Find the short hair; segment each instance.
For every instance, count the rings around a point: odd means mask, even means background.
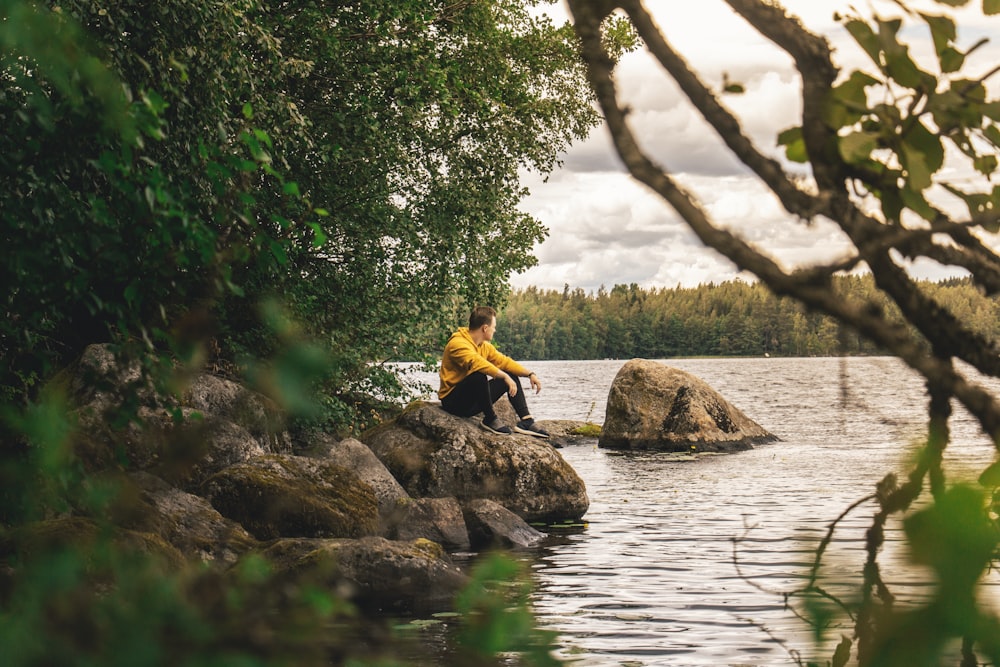
[[[479,306],[472,309],[469,319],[469,330],[473,331],[487,324],[491,323],[492,319],[496,317],[496,312],[492,307],[486,306]]]

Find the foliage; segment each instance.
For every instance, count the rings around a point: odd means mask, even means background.
[[[208,45],[244,32],[234,5],[203,5],[197,15],[174,15],[178,40],[168,48],[191,42],[186,52],[198,56],[187,64],[159,62],[153,53],[127,48],[121,41],[127,33],[151,49],[161,42],[96,5],[64,6],[45,14],[26,3],[8,3],[14,14],[4,25],[5,53],[0,111],[6,131],[0,141],[0,231],[9,259],[0,270],[6,290],[5,317],[0,328],[0,387],[6,400],[29,397],[33,383],[76,356],[85,345],[117,335],[144,341],[148,350],[174,345],[176,352],[190,352],[193,342],[204,338],[213,298],[241,290],[232,281],[233,265],[279,263],[273,255],[283,241],[273,237],[274,219],[301,207],[293,187],[269,165],[270,135],[252,125],[251,106],[233,107],[231,99],[240,95],[238,78],[231,76],[216,98],[195,97],[189,78],[209,68],[206,58],[238,62],[239,41],[212,55]],[[47,50],[38,55],[35,40],[24,37],[36,29],[54,35],[62,61]],[[116,32],[118,43],[98,45],[89,41],[101,24]],[[141,14],[122,4],[117,9],[145,25]],[[28,12],[33,22],[23,27],[11,22]],[[75,13],[88,29],[85,33],[69,16]],[[151,71],[164,78],[151,81]]]
[[[8,290],[0,336],[0,390],[23,401],[52,370],[74,358],[86,344],[125,336],[147,347],[212,357],[236,372],[249,360],[273,357],[282,345],[266,322],[265,304],[274,296],[312,339],[328,350],[329,362],[314,388],[327,408],[313,419],[340,424],[352,422],[353,395],[364,388],[391,394],[400,390],[392,375],[373,373],[371,363],[410,355],[417,341],[441,338],[471,302],[503,303],[508,276],[533,264],[530,249],[546,232],[539,222],[519,211],[519,169],[550,172],[562,150],[597,124],[571,27],[559,27],[518,0],[446,3],[435,0],[283,3],[149,3],[66,0],[44,8],[22,0],[4,0],[1,120],[7,130],[0,139],[0,231],[11,260],[0,271]],[[629,46],[631,32],[612,22],[605,41],[616,54]]]
[[[538,628],[529,606],[530,584],[522,563],[502,554],[495,553],[489,555],[472,569],[472,580],[456,599],[456,611],[461,614],[463,625],[460,641],[470,656],[470,664],[487,665],[495,656],[517,652],[524,656],[527,665],[554,666],[563,664],[553,656],[555,633]]]
[[[546,290],[531,288],[514,291],[499,317],[497,342],[508,355],[524,359],[666,358],[680,356],[818,356],[878,354],[882,352],[872,341],[843,330],[831,317],[804,310],[793,298],[777,297],[762,284],[734,281],[688,288],[642,288],[637,285],[619,285],[587,294],[582,289]],[[950,313],[990,340],[1000,336],[1000,303],[994,298],[984,300],[977,289],[968,279],[949,279],[938,283],[922,282],[921,289],[937,298]],[[879,293],[870,275],[834,277],[833,282],[838,292],[864,298],[897,315],[898,311]]]
[[[350,632],[329,634],[330,622],[343,629],[353,613],[341,601],[308,585],[273,586],[263,563],[250,559],[230,573],[169,562],[171,550],[148,535],[122,533],[114,518],[130,501],[113,482],[84,470],[74,455],[72,408],[48,380],[90,343],[111,341],[122,357],[138,357],[147,379],[166,394],[174,374],[204,367],[242,373],[298,414],[325,426],[361,428],[371,405],[394,390],[395,379],[378,363],[451,322],[465,300],[501,302],[508,275],[533,263],[528,251],[545,233],[540,223],[515,209],[522,195],[517,170],[550,171],[560,151],[597,124],[573,32],[532,14],[517,0],[447,3],[434,0],[338,2],[137,2],[0,0],[0,237],[6,253],[0,279],[7,288],[0,334],[0,636],[5,664],[147,664],[216,665],[328,664],[333,654],[349,663],[361,659]],[[83,531],[71,545],[30,538],[49,521],[72,522]],[[610,28],[605,43],[619,53],[632,36],[625,23]],[[120,421],[137,420],[136,398],[124,391]]]
[[[1000,260],[987,239],[1000,228],[996,153],[1000,145],[1000,103],[991,97],[986,80],[998,71],[991,62],[985,75],[968,75],[978,43],[963,48],[958,39],[958,27],[951,15],[912,11],[904,0],[891,5],[900,16],[864,18],[855,11],[837,16],[871,62],[867,68],[840,73],[828,43],[772,3],[755,0],[725,0],[750,26],[790,56],[801,79],[802,122],[778,136],[787,160],[808,165],[809,178],[761,150],[742,130],[740,121],[671,45],[639,0],[569,0],[591,81],[618,153],[631,173],[673,207],[702,241],[757,277],[777,295],[792,298],[903,360],[923,377],[927,388],[928,437],[904,483],[888,475],[870,497],[877,505],[868,534],[858,599],[832,607],[822,587],[808,588],[805,602],[817,628],[822,629],[833,614],[842,613],[854,624],[854,635],[840,641],[831,662],[839,667],[855,657],[859,665],[937,665],[961,641],[961,664],[977,664],[977,651],[996,663],[998,617],[976,598],[977,581],[997,549],[996,525],[982,489],[948,480],[943,462],[953,401],[968,410],[991,441],[1000,447],[1000,400],[981,379],[1000,377],[994,332],[979,329],[968,314],[993,308],[992,298],[1000,289]],[[788,212],[806,222],[821,216],[837,224],[854,247],[844,261],[787,271],[768,252],[713,222],[696,197],[650,159],[628,125],[611,76],[612,62],[601,45],[600,24],[616,9],[624,10],[648,50],[731,151],[772,191]],[[878,565],[887,520],[901,514],[914,564],[930,566],[938,585],[928,602],[907,606],[896,604]],[[920,259],[963,270],[977,291],[966,293],[975,307],[958,314],[947,296],[912,278],[909,262]],[[877,290],[846,294],[834,276],[865,266]],[[927,30],[933,47],[932,63],[923,65],[913,54],[911,20]],[[995,463],[979,477],[980,487],[996,487]],[[983,0],[983,14],[1000,14],[995,0]],[[967,5],[967,0],[940,0],[951,8]],[[817,551],[818,570],[828,540]]]

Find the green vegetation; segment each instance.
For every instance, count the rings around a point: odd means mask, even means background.
[[[277,358],[290,340],[315,342],[313,380],[321,409],[310,418],[326,426],[365,425],[367,417],[357,395],[398,393],[394,377],[378,365],[386,359],[419,357],[416,346],[441,337],[470,303],[503,303],[508,276],[533,264],[530,249],[546,232],[540,222],[519,211],[519,169],[550,172],[560,151],[598,124],[570,28],[532,14],[521,0],[466,3],[372,0],[364,3],[294,2],[275,7],[253,0],[230,3],[110,3],[76,0],[40,5],[21,0],[0,0],[3,87],[0,91],[0,234],[8,260],[0,269],[0,280],[7,288],[0,330],[0,398],[24,404],[51,373],[76,357],[87,344],[111,340],[141,356],[166,355],[244,373],[253,359],[295,366],[297,359]]]
[[[177,563],[165,546],[140,535],[121,543],[119,520],[131,502],[114,477],[86,470],[71,400],[55,377],[91,343],[110,343],[122,361],[135,360],[163,399],[179,392],[190,375],[208,367],[240,378],[275,397],[300,425],[351,433],[377,419],[376,400],[400,393],[399,382],[379,362],[408,355],[414,342],[442,335],[469,302],[503,302],[508,275],[533,263],[529,250],[546,233],[540,222],[520,212],[519,169],[550,172],[560,151],[598,124],[572,29],[536,15],[520,0],[473,2],[370,0],[363,2],[137,2],[0,0],[0,242],[3,246],[4,317],[0,318],[0,644],[4,665],[307,665],[377,659],[351,643],[351,614],[328,590],[268,584],[268,564],[250,561],[229,572]],[[141,424],[136,386],[115,388],[109,429]],[[627,48],[631,33],[609,23],[608,46]],[[505,615],[476,619],[485,634]],[[517,627],[530,623],[522,604]],[[130,470],[121,454],[115,474]]]
[[[523,359],[668,358],[682,356],[803,356],[864,355],[886,353],[870,340],[840,327],[834,318],[819,312],[806,310],[793,298],[775,296],[764,284],[732,281],[689,288],[644,289],[632,283],[589,293],[566,286],[563,291],[528,289],[514,291],[498,322],[498,342],[509,355]],[[951,279],[939,283],[921,282],[920,289],[977,332],[992,339],[1000,338],[1000,300],[983,298],[970,279]],[[877,288],[871,275],[834,277],[832,283],[838,293],[863,299],[897,315],[899,311]]]

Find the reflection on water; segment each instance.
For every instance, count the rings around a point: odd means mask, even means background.
[[[813,563],[813,549],[842,510],[869,493],[886,473],[907,470],[906,456],[922,432],[926,405],[921,384],[895,360],[882,358],[840,359],[677,359],[663,362],[696,374],[781,440],[746,452],[681,462],[653,454],[628,455],[597,449],[595,441],[569,446],[560,451],[586,482],[591,503],[585,531],[552,539],[533,560],[536,611],[545,625],[559,633],[564,655],[580,666],[701,665],[795,665],[792,651],[816,659],[808,631],[785,606],[781,594],[801,586]],[[577,362],[530,362],[546,387],[531,403],[536,418],[602,421],[608,389],[623,361],[585,361]],[[840,522],[824,564],[824,585],[834,594],[850,598],[855,592],[872,506],[864,505]],[[995,452],[968,416],[958,410],[952,424],[954,440],[945,459],[954,480],[961,471],[982,469]],[[901,553],[898,523],[889,523],[883,575],[901,602],[917,600],[928,592],[928,580],[893,565]],[[993,572],[990,592],[1000,591],[1000,578]]]

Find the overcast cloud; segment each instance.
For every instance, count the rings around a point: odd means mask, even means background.
[[[512,286],[562,289],[564,285],[593,292],[600,286],[635,283],[645,287],[689,286],[732,279],[740,275],[729,261],[703,247],[672,209],[626,174],[612,148],[606,129],[602,127],[563,155],[563,166],[544,182],[535,174],[525,174],[524,183],[532,193],[521,206],[549,227],[549,237],[534,250],[540,265],[511,278]],[[767,190],[739,163],[644,51],[630,54],[619,64],[617,79],[621,97],[632,107],[631,123],[649,155],[698,196],[714,220],[737,231],[747,240],[769,251],[776,260],[789,267],[829,260],[844,255],[849,245],[834,224],[818,221],[809,226],[790,217]],[[745,94],[724,96],[724,103],[740,117],[742,126],[762,150],[781,158],[775,143],[777,133],[798,123],[800,107],[799,80],[789,57],[754,32],[720,0],[682,3],[648,0],[648,8],[663,7],[657,18],[666,36],[711,87],[719,90],[724,73],[745,86]],[[841,25],[833,20],[834,11],[845,11],[851,3],[843,0],[788,0],[783,4],[810,29],[828,37],[841,69],[862,66],[867,62]],[[1000,30],[1000,18],[974,24],[959,19],[959,47],[968,49],[978,38]],[[984,73],[1000,61],[997,43],[980,53],[971,72]],[[917,58],[931,54],[928,34],[915,22],[910,33],[920,40],[910,50]],[[875,0],[874,7],[883,16],[898,16],[901,10],[892,1]],[[928,278],[948,275],[940,267],[924,266],[917,271]],[[921,0],[911,3],[939,14],[947,9]]]

